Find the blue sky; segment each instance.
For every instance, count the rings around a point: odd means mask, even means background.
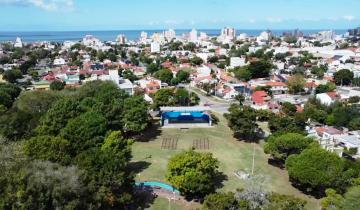
[[[111,30],[134,29],[162,29],[166,28],[185,29],[193,28],[212,29],[229,26],[241,29],[291,29],[295,28],[306,29],[345,29],[360,26],[360,0],[0,0],[0,31],[47,30]]]

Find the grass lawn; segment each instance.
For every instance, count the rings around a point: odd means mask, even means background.
[[[155,199],[154,202],[149,209],[150,210],[170,210],[168,209],[175,210],[190,210],[200,208],[202,207],[195,205],[188,206],[178,201],[176,201],[174,203],[173,199],[170,203],[170,209],[169,206],[169,199],[159,197]]]
[[[157,135],[149,138],[143,142],[136,142],[133,146],[133,161],[139,169],[136,179],[139,181],[162,181],[166,183],[165,176],[168,159],[175,154],[192,147],[194,139],[206,137],[210,140],[210,149],[207,151],[212,153],[220,162],[220,166],[219,170],[226,175],[226,179],[219,191],[234,191],[239,188],[244,187],[245,183],[234,175],[235,171],[243,170],[250,172],[252,165],[253,150],[255,145],[255,162],[254,173],[265,177],[264,188],[268,190],[283,194],[293,195],[308,201],[307,209],[319,209],[319,201],[305,195],[292,186],[288,180],[288,175],[286,171],[268,164],[268,156],[263,151],[262,143],[258,144],[247,143],[234,139],[231,131],[226,124],[226,120],[219,115],[220,123],[212,128],[196,128],[186,131],[182,131],[178,129],[159,129]],[[161,149],[162,137],[179,137],[177,150],[165,150]]]

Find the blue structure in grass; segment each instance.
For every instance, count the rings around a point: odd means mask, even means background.
[[[197,106],[199,107],[162,107],[160,108],[161,118],[161,125],[164,126],[169,126],[173,125],[180,124],[184,125],[185,124],[189,125],[192,124],[194,125],[199,124],[211,126],[212,124],[210,113],[210,109],[207,107],[201,107]]]
[[[139,182],[135,183],[136,186],[141,187],[150,187],[154,188],[156,187],[160,188],[173,192],[177,194],[181,194],[179,193],[181,192],[172,186],[168,184],[160,182],[154,181],[147,181],[143,182]]]

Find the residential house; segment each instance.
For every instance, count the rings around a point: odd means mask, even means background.
[[[339,95],[335,92],[327,92],[329,93],[324,93],[318,94],[316,95],[316,99],[320,101],[322,104],[326,105],[330,105],[334,103],[336,101],[341,99]]]

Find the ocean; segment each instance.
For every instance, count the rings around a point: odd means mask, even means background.
[[[75,41],[80,40],[86,35],[92,35],[99,39],[103,41],[115,41],[116,37],[120,34],[124,34],[128,40],[138,40],[142,31],[147,32],[149,36],[156,32],[162,32],[165,30],[114,30],[112,31],[17,31],[0,31],[0,42],[11,41],[15,41],[16,37],[20,37],[23,41],[28,43],[40,41],[47,41],[62,42],[67,40],[71,41]],[[204,32],[211,36],[218,36],[222,30],[219,29],[198,29],[199,32]],[[236,34],[245,33],[250,36],[258,36],[263,30],[243,30],[239,29]],[[323,30],[300,30],[306,35],[313,34]],[[175,30],[177,35],[181,35],[191,31],[190,29]],[[283,32],[292,31],[294,30],[272,30],[273,34],[278,35],[282,35]],[[338,35],[346,33],[346,30],[334,30]]]

